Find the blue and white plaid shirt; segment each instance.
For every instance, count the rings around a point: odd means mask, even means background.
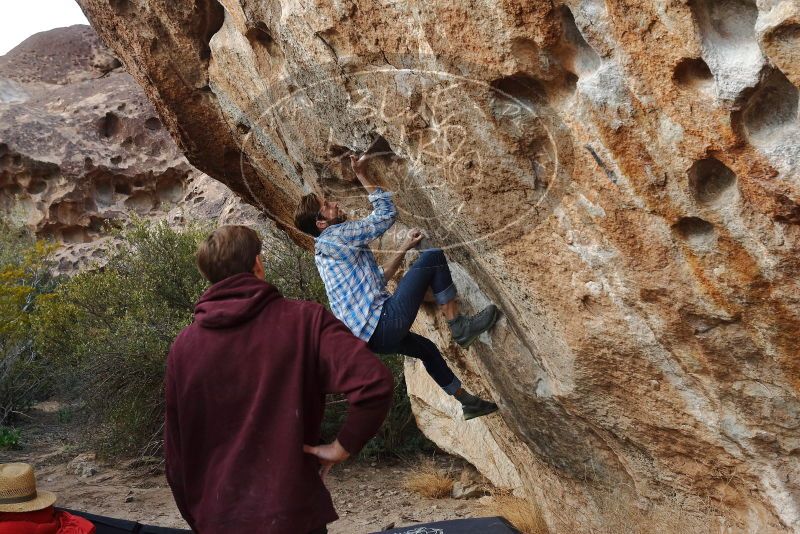
[[[315,263],[324,283],[333,313],[360,339],[368,342],[378,323],[384,302],[389,298],[382,268],[378,265],[368,243],[379,237],[393,225],[397,212],[389,193],[378,188],[367,197],[375,210],[364,219],[345,222],[327,227],[315,240]]]

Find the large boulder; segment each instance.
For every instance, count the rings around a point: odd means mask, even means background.
[[[260,222],[258,210],[239,201],[226,187],[191,166],[166,130],[142,90],[89,26],[78,25],[35,34],[0,59],[0,213],[26,224],[40,236],[58,241],[61,245],[56,253],[60,270],[67,272],[101,261],[108,236],[108,223],[124,221],[132,215],[150,219],[167,219],[176,224],[196,220]]]
[[[312,189],[336,194],[357,214],[367,207],[362,192],[351,184],[341,155],[373,146],[372,172],[395,194],[402,228],[421,225],[449,255],[471,308],[488,299],[500,304],[505,316],[491,334],[466,352],[435,335],[447,357],[470,388],[492,396],[501,407],[499,415],[463,424],[452,409],[452,429],[438,434],[447,449],[475,456],[477,442],[504,467],[486,475],[518,487],[539,503],[547,523],[557,531],[584,531],[601,523],[609,494],[644,508],[677,501],[682,508],[720,516],[731,528],[752,531],[800,531],[800,286],[800,158],[797,73],[798,29],[796,2],[789,0],[610,0],[446,2],[352,0],[337,2],[78,0],[91,22],[143,88],[191,163],[226,184],[287,229],[297,197]],[[435,403],[413,380],[410,388],[423,423]],[[420,317],[419,330],[432,333],[447,331],[439,317]],[[376,247],[388,252],[398,231]],[[515,476],[505,476],[507,460],[516,468]]]

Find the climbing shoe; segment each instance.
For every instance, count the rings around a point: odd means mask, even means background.
[[[498,407],[495,403],[486,401],[469,393],[463,389],[459,389],[455,396],[462,406],[464,420],[468,420],[490,414],[498,410]]]
[[[481,334],[491,328],[496,321],[499,315],[499,311],[495,305],[491,304],[474,316],[468,317],[460,314],[456,317],[448,322],[453,338],[460,346],[467,347]]]

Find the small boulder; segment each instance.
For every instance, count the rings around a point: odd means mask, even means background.
[[[477,484],[474,483],[465,485],[460,481],[454,482],[452,493],[452,497],[456,499],[467,499],[478,498],[488,494],[488,492],[485,485]]]
[[[82,453],[69,462],[68,467],[68,471],[82,478],[88,478],[98,474],[98,468],[96,462],[96,457],[95,453]]]

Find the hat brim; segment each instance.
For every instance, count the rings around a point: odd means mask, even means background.
[[[56,496],[54,493],[47,491],[37,491],[37,497],[29,501],[20,503],[0,505],[0,512],[10,512],[14,513],[27,512],[31,512],[41,510],[53,505],[56,500]]]

